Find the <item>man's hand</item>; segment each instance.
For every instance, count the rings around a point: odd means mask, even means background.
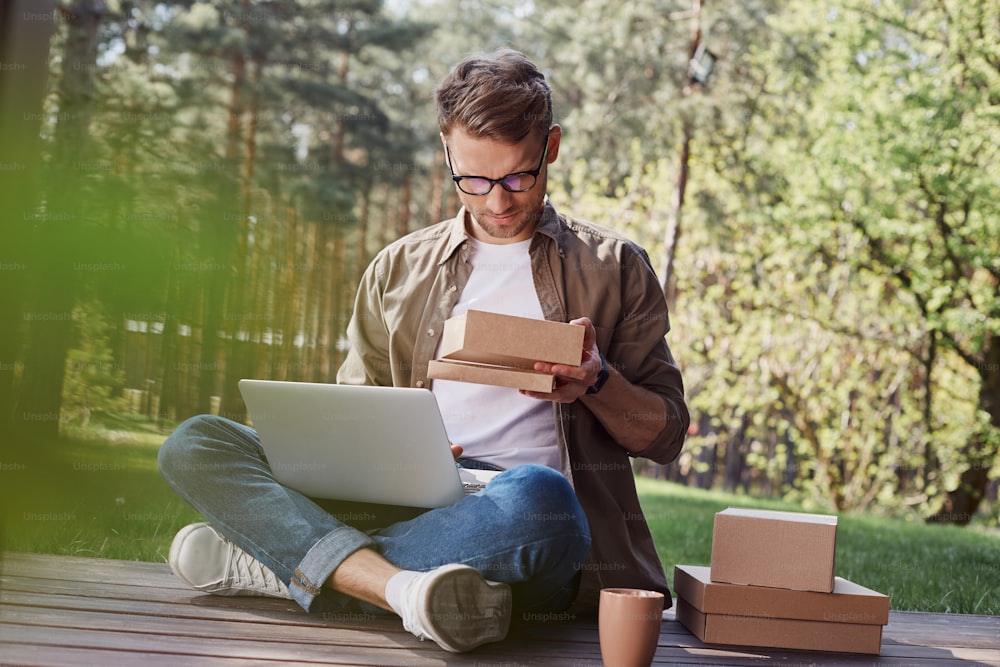
[[[571,324],[585,327],[582,362],[580,366],[572,366],[542,362],[535,362],[534,370],[556,375],[556,386],[552,393],[535,392],[524,390],[519,391],[524,395],[543,400],[565,403],[571,403],[586,393],[587,389],[595,384],[602,367],[599,350],[596,344],[596,331],[591,320],[587,317],[571,320]]]
[[[450,445],[453,456],[456,461],[460,458],[463,452],[463,448],[461,445],[457,445],[453,443],[449,443]]]

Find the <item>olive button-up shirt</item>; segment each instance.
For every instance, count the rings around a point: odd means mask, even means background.
[[[547,202],[529,248],[536,291],[545,319],[563,322],[587,315],[595,325],[598,347],[609,364],[631,382],[661,397],[667,425],[643,451],[632,453],[664,464],[675,459],[681,450],[689,421],[680,372],[664,338],[670,327],[665,299],[645,251],[616,232],[560,214]],[[380,251],[363,275],[348,332],[351,347],[338,375],[339,383],[404,386],[430,388],[427,366],[434,357],[443,326],[472,272],[464,209],[454,218],[406,235]],[[601,587],[633,587],[663,591],[669,606],[670,591],[636,493],[629,452],[623,448],[580,400],[570,404],[553,403],[563,473],[572,484],[589,520],[593,544],[589,560],[579,564],[582,576],[576,608],[584,612],[595,609]],[[622,420],[643,418],[625,411]]]

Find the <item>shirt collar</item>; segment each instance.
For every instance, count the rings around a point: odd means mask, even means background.
[[[545,205],[534,234],[533,239],[543,235],[552,239],[557,245],[561,255],[563,250],[563,234],[564,230],[558,214],[550,200],[546,199]],[[446,248],[441,264],[447,262],[459,248],[463,246],[470,237],[465,227],[465,221],[467,209],[463,206],[451,221]]]
[[[550,238],[556,243],[561,256],[563,253],[565,228],[558,213],[547,197],[543,212],[535,231],[535,239],[540,235],[544,235]]]

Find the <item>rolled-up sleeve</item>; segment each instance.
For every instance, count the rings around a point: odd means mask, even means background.
[[[337,374],[338,384],[377,385],[389,386],[393,384],[389,355],[389,334],[384,315],[382,293],[378,278],[381,256],[378,256],[369,266],[361,279],[356,298],[353,313],[348,325],[347,334],[350,345],[346,357]]]
[[[631,382],[658,395],[663,400],[667,423],[657,438],[646,449],[634,454],[661,463],[669,463],[677,457],[683,445],[690,421],[681,373],[665,338],[670,328],[668,309],[662,290],[645,252],[636,246],[628,244],[622,254],[622,270],[621,293],[622,313],[610,342],[607,357],[616,363],[620,372]]]

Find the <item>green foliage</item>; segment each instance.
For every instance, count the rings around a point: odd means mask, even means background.
[[[118,355],[129,353],[128,388],[153,389],[164,414],[207,412],[217,396],[232,415],[240,408],[234,377],[263,372],[249,367],[257,360],[225,341],[289,340],[278,361],[310,379],[331,379],[330,343],[344,330],[346,299],[334,298],[346,285],[345,234],[354,232],[360,219],[354,209],[367,188],[398,176],[380,165],[408,161],[415,145],[408,127],[389,118],[378,99],[387,80],[353,77],[352,65],[379,52],[410,48],[428,32],[426,25],[390,19],[376,2],[336,1],[248,3],[127,2],[108,4],[74,0],[57,19],[51,45],[49,86],[41,107],[42,163],[46,170],[30,212],[18,213],[26,247],[46,250],[17,258],[31,270],[21,306],[26,313],[47,313],[45,321],[26,318],[24,341],[10,346],[18,355],[52,361],[53,370],[39,362],[25,363],[21,414],[41,416],[24,424],[49,426],[63,394],[70,400],[63,413],[80,421],[90,399],[79,384],[90,379],[78,373],[63,381],[61,370],[81,365],[80,354],[94,355],[104,340],[72,353],[71,310],[90,293],[106,314]],[[149,335],[139,352],[125,329]],[[297,359],[294,340],[311,341]],[[314,278],[296,281],[290,274],[296,268]]]
[[[997,326],[1000,176],[997,170],[997,11],[984,2],[943,4],[861,3],[832,7],[799,2],[777,6],[761,3],[711,6],[701,20],[706,42],[722,56],[708,88],[684,94],[678,84],[664,97],[663,114],[686,117],[694,124],[690,172],[676,270],[678,292],[670,341],[683,369],[699,434],[691,438],[679,464],[682,476],[701,475],[757,493],[778,494],[809,507],[836,509],[880,507],[902,513],[931,514],[969,466],[995,466],[998,413],[990,426],[987,352]],[[563,196],[578,214],[621,229],[645,245],[655,259],[663,254],[667,215],[674,205],[679,145],[676,133],[656,133],[651,117],[642,134],[642,149],[616,147],[632,166],[619,183],[585,159],[566,166]],[[616,101],[623,110],[607,128],[630,137],[631,110],[650,111],[643,96],[625,91]],[[623,28],[601,24],[606,46]],[[633,25],[629,28],[661,35],[666,29]],[[578,152],[594,155],[596,142]],[[669,157],[650,158],[652,148]]]
[[[790,33],[805,29],[827,52],[808,91],[810,136],[788,178],[801,214],[794,222],[812,237],[802,246],[850,268],[860,283],[882,284],[867,306],[871,318],[833,311],[827,318],[838,326],[895,341],[912,356],[907,385],[920,402],[906,412],[923,409],[922,424],[909,419],[897,433],[900,440],[922,432],[926,486],[919,490],[932,497],[955,485],[957,472],[970,463],[965,456],[993,462],[997,451],[983,434],[976,408],[989,404],[986,376],[986,353],[1000,321],[996,298],[1000,244],[1000,180],[995,176],[1000,135],[991,108],[1000,89],[974,74],[998,60],[996,10],[985,3],[946,3],[913,11],[903,3],[890,3],[876,7],[848,5],[828,15],[825,35],[818,38],[808,26],[814,16],[802,5],[800,19],[788,21]],[[888,376],[900,365],[879,363],[875,367]],[[855,241],[846,247],[828,235]],[[885,401],[887,394],[878,392],[872,398]],[[950,470],[953,479],[938,478]],[[994,34],[984,42],[983,30]]]
[[[221,403],[224,414],[240,417],[235,379],[247,375],[326,381],[333,377],[356,277],[374,250],[408,229],[438,221],[456,205],[443,166],[432,102],[433,85],[464,55],[509,45],[524,50],[542,66],[556,93],[556,115],[565,132],[559,159],[551,168],[552,200],[564,211],[620,229],[646,247],[656,268],[664,265],[672,220],[680,220],[670,343],[683,369],[697,430],[671,474],[677,479],[787,499],[818,510],[876,509],[906,516],[931,515],[969,471],[990,470],[975,491],[990,494],[994,522],[1000,422],[997,352],[1000,338],[999,10],[990,2],[775,2],[709,3],[700,16],[701,39],[719,58],[707,87],[685,87],[695,16],[686,0],[524,3],[520,0],[390,3],[327,0],[207,3],[124,1],[106,4],[88,43],[84,23],[58,22],[50,51],[50,82],[41,124],[43,178],[12,247],[37,249],[7,258],[30,279],[11,303],[24,312],[2,360],[12,387],[31,389],[18,412],[50,421],[52,395],[63,398],[62,415],[80,424],[85,410],[115,412],[121,389],[153,390],[161,416],[183,417]],[[675,214],[682,136],[691,136],[690,175],[681,217]],[[49,325],[73,317],[76,330]],[[66,0],[67,12],[94,5]]]
[[[76,329],[77,347],[69,350],[66,360],[65,378],[63,388],[61,422],[77,422],[83,428],[87,427],[94,412],[120,412],[126,408],[121,392],[124,382],[124,371],[116,361],[110,345],[109,332],[110,326],[99,302],[92,299],[78,304],[73,313],[73,321]]]

